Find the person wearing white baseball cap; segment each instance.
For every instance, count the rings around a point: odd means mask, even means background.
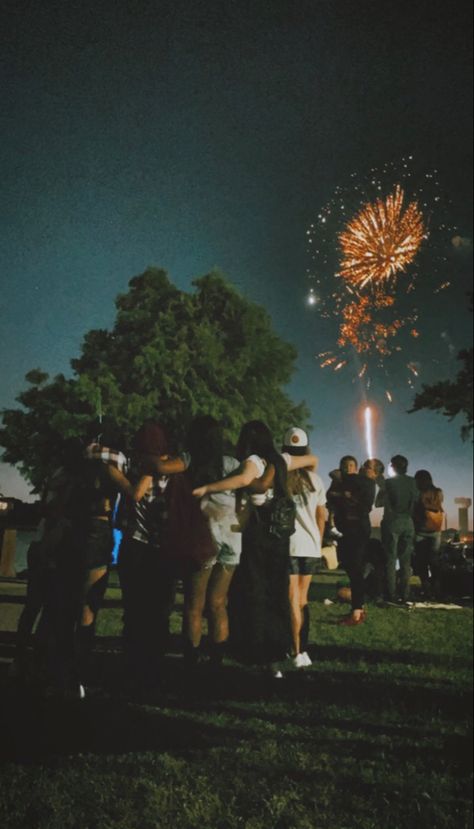
[[[289,539],[294,529],[295,516],[292,502],[287,489],[287,472],[299,467],[316,468],[318,459],[309,453],[300,458],[289,454],[282,455],[276,450],[270,430],[262,421],[254,420],[243,425],[235,454],[242,462],[238,471],[226,478],[194,489],[193,494],[198,497],[224,491],[250,487],[252,508],[242,536],[242,554],[232,586],[230,607],[231,621],[231,636],[236,654],[242,661],[269,667],[275,677],[281,678],[282,674],[277,667],[285,658],[291,646],[291,625],[289,601]],[[291,508],[291,519],[285,527],[277,525],[275,504]]]
[[[295,667],[302,668],[311,665],[311,660],[306,650],[309,632],[309,616],[308,593],[313,575],[321,558],[321,542],[324,532],[326,513],[325,505],[326,501],[325,489],[322,480],[312,469],[298,469],[288,474],[288,491],[296,506],[295,532],[290,538],[290,569],[289,590],[292,636],[292,656]],[[307,433],[302,428],[292,427],[285,432],[283,452],[291,456],[305,455],[309,454],[309,442]]]

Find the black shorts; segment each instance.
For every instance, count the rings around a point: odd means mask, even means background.
[[[308,575],[313,575],[321,566],[321,559],[314,557],[290,556],[289,571],[290,575],[299,575],[303,576]]]
[[[113,533],[109,522],[101,519],[93,519],[89,521],[81,534],[81,545],[80,554],[82,561],[84,567],[88,570],[100,569],[109,566],[112,560],[112,555],[114,544]]]

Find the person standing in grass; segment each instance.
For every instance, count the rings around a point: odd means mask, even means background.
[[[215,665],[221,664],[229,635],[227,599],[230,586],[240,559],[242,538],[236,515],[236,500],[234,491],[226,490],[206,495],[199,504],[191,495],[192,487],[204,487],[212,481],[234,473],[240,463],[224,451],[224,439],[222,425],[210,415],[197,416],[191,423],[186,440],[186,451],[176,458],[157,462],[157,470],[172,476],[170,482],[172,489],[176,480],[175,473],[181,472],[188,487],[185,492],[182,488],[170,500],[170,529],[169,542],[172,554],[178,552],[183,577],[184,593],[183,620],[184,654],[189,667],[197,665],[203,658],[201,646],[204,611],[207,603],[211,662]],[[197,527],[197,533],[204,539],[206,527],[213,545],[209,557],[201,554],[208,548],[197,540],[196,533],[190,532],[187,538],[183,537],[183,527]]]
[[[201,509],[208,522],[215,545],[215,554],[210,560],[188,572],[185,582],[184,628],[191,661],[199,661],[199,649],[202,632],[202,618],[206,602],[208,611],[210,654],[212,664],[219,665],[222,661],[229,637],[229,627],[227,605],[229,589],[240,559],[242,544],[242,535],[237,521],[235,491],[225,490],[219,493],[210,493],[201,500]],[[239,465],[235,458],[224,452],[224,438],[221,424],[209,414],[194,418],[189,430],[187,440],[187,452],[183,456],[192,488],[204,485],[235,472]]]
[[[167,436],[159,423],[151,420],[145,422],[135,435],[128,475],[135,490],[121,504],[119,512],[119,525],[123,535],[118,558],[118,569],[122,593],[123,613],[123,641],[127,673],[130,680],[139,686],[152,684],[159,679],[169,634],[169,619],[175,597],[175,577],[174,562],[170,559],[166,546],[168,526],[169,481],[160,474],[149,474],[153,465],[152,458],[167,458],[168,446]]]
[[[332,482],[327,494],[328,507],[333,511],[336,528],[343,535],[338,541],[338,556],[350,579],[352,612],[341,620],[340,624],[347,626],[356,626],[366,621],[366,612],[364,606],[365,591],[364,582],[364,569],[371,528],[369,516],[375,497],[375,480],[368,476],[358,474],[358,461],[350,455],[341,458],[339,469],[331,473]]]
[[[439,553],[441,545],[441,532],[444,518],[443,503],[443,491],[434,485],[430,472],[426,470],[418,470],[414,477],[419,494],[414,511],[415,535],[415,564],[417,573],[420,578],[422,591],[425,597],[435,599],[440,590],[439,577]]]
[[[308,593],[312,578],[321,559],[321,543],[324,533],[326,517],[326,497],[322,479],[311,469],[298,469],[288,473],[288,492],[295,502],[296,510],[295,532],[290,536],[290,570],[289,589],[292,641],[292,656],[295,667],[302,668],[309,666],[312,662],[306,650],[308,642],[310,619],[309,614]],[[307,433],[299,428],[291,428],[285,433],[283,452],[291,456],[303,456],[309,454],[309,443]]]
[[[241,660],[262,665],[275,663],[285,658],[291,646],[291,629],[289,599],[289,538],[294,529],[294,511],[293,526],[276,526],[275,507],[277,503],[282,506],[290,501],[287,486],[287,469],[316,468],[317,460],[312,454],[299,457],[281,456],[275,448],[272,436],[267,426],[261,421],[250,421],[242,427],[237,446],[237,457],[242,460],[239,469],[232,476],[195,488],[194,495],[199,498],[228,490],[252,487],[252,506],[248,520],[243,532],[242,554],[231,592],[231,639]],[[275,676],[281,676],[280,672],[274,669]],[[267,489],[273,480],[273,490]]]
[[[122,439],[113,430],[110,434],[102,432],[99,438],[86,447],[83,460],[76,470],[77,477],[74,498],[72,532],[76,563],[80,571],[79,618],[76,625],[76,653],[80,697],[84,694],[98,615],[107,587],[114,543],[113,531],[115,511],[119,494],[137,503],[144,495],[148,485],[148,479],[143,477],[132,486],[127,476],[128,462],[124,453],[115,447],[122,443]]]
[[[381,529],[386,561],[386,574],[387,596],[389,601],[394,602],[398,599],[402,603],[406,603],[409,598],[409,585],[411,574],[411,561],[414,547],[415,531],[413,516],[416,503],[420,497],[414,478],[407,475],[408,461],[403,455],[395,455],[391,460],[390,464],[394,477],[383,480],[377,497],[376,505],[384,507]],[[398,594],[397,593],[397,573],[396,568],[397,558],[399,563]]]

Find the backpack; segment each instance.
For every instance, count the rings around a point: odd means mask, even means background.
[[[269,522],[269,535],[277,539],[288,539],[295,532],[296,508],[295,502],[286,492],[281,479],[281,471],[275,467],[274,496],[267,506]]]

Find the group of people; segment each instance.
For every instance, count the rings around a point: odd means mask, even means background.
[[[406,600],[415,532],[424,552],[425,581],[435,575],[436,548],[440,531],[425,518],[442,512],[442,495],[424,470],[409,479],[401,455],[391,459],[395,477],[384,480],[382,462],[370,458],[359,470],[354,457],[344,456],[327,492],[316,472],[317,458],[311,453],[307,433],[299,427],[287,429],[280,452],[266,423],[256,420],[243,424],[234,455],[226,453],[222,424],[209,415],[196,417],[190,425],[184,453],[172,455],[166,432],[157,421],[146,421],[134,437],[132,449],[127,455],[117,447],[119,442],[100,438],[83,447],[76,441],[65,442],[61,464],[49,483],[41,540],[30,549],[27,600],[18,626],[16,671],[23,672],[29,638],[38,617],[37,639],[41,640],[50,671],[83,696],[98,613],[107,585],[112,556],[114,526],[122,531],[118,562],[123,608],[123,647],[128,675],[137,683],[153,683],[161,674],[169,637],[169,622],[178,578],[183,583],[183,650],[186,664],[191,670],[205,658],[213,666],[219,666],[228,648],[242,662],[267,666],[274,676],[281,677],[281,663],[290,658],[297,669],[312,664],[307,650],[309,631],[308,588],[320,562],[325,526],[333,524],[338,538],[338,557],[350,577],[353,611],[340,622],[352,626],[365,621],[364,573],[371,530],[369,516],[374,503],[385,505],[382,526],[389,600],[396,598],[395,560],[400,562],[399,596]],[[206,657],[201,646],[204,614],[209,625]]]
[[[426,470],[418,470],[413,478],[407,474],[408,461],[402,454],[391,457],[389,477],[384,477],[384,466],[379,459],[368,459],[359,470],[357,460],[352,456],[343,456],[339,468],[330,473],[332,481],[327,494],[327,504],[339,535],[338,556],[350,579],[352,612],[341,624],[352,626],[360,624],[367,618],[364,605],[367,564],[375,565],[380,574],[376,598],[391,603],[407,604],[410,593],[410,580],[414,567],[420,579],[422,593],[427,599],[435,596],[439,590],[439,553],[441,545],[441,532],[444,518],[442,490],[434,485],[431,474]],[[381,540],[375,563],[371,555],[374,545],[371,535],[370,513],[374,505],[384,509],[381,524]]]

